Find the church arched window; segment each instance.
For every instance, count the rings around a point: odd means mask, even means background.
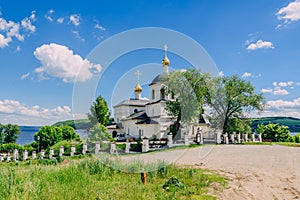
[[[152,93],[152,99],[155,99],[155,90],[153,88]]]
[[[165,89],[163,88],[161,88],[160,93],[160,98],[163,99],[165,98]]]

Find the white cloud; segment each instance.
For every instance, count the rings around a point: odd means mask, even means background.
[[[31,16],[29,17],[24,18],[21,22],[8,21],[5,19],[0,17],[0,48],[2,48],[7,47],[9,43],[13,41],[14,37],[18,40],[23,42],[25,38],[25,34],[29,37],[31,33],[35,32],[36,31],[36,27],[32,24],[32,21],[36,21],[35,15],[35,11],[32,11]]]
[[[252,74],[248,72],[245,72],[242,76],[242,78],[248,77],[252,76]]]
[[[79,31],[72,31],[72,33],[76,36],[74,37],[80,40],[85,41],[85,39],[81,37],[81,34],[80,36]]]
[[[36,27],[33,25],[32,24],[29,18],[24,18],[21,22],[21,24],[23,27],[24,28],[32,33],[34,33],[36,31]]]
[[[29,20],[36,21],[36,14],[35,16],[36,11],[32,11],[31,14],[32,15],[28,18],[31,19]]]
[[[4,48],[4,47],[8,46],[8,45],[12,40],[10,37],[6,38],[1,34],[0,35],[0,48]]]
[[[22,75],[20,79],[23,80],[27,78],[30,74],[31,73],[26,73]]]
[[[40,61],[42,66],[35,69],[35,73],[41,75],[41,77],[45,77],[47,75],[54,77],[62,78],[63,82],[83,82],[88,80],[92,77],[94,73],[98,73],[102,70],[100,64],[94,64],[78,55],[74,54],[72,50],[65,46],[60,45],[53,43],[49,44],[45,44],[37,48],[34,53],[35,57]]]
[[[32,106],[28,106],[18,101],[14,100],[0,100],[0,116],[1,123],[11,123],[25,125],[43,125],[52,124],[58,121],[63,120],[72,119],[73,117],[70,106],[58,106],[55,108],[43,108],[37,105]],[[87,117],[84,115],[78,115],[78,117],[83,118]]]
[[[275,87],[277,86],[277,82],[276,81],[271,84]]]
[[[285,89],[280,88],[282,87],[275,87],[273,93],[275,95],[287,95],[290,93]]]
[[[260,117],[264,116],[267,117],[276,116],[280,116],[293,117],[300,118],[300,98],[296,98],[296,99],[290,101],[280,100],[282,99],[277,100],[269,101],[266,102],[266,107],[264,111],[258,114],[259,113],[252,113],[252,117],[256,117],[260,116]]]
[[[78,14],[75,14],[71,15],[69,19],[70,19],[70,21],[73,25],[78,26],[80,25],[80,16]]]
[[[274,46],[272,42],[260,40],[256,40],[258,41],[256,43],[252,43],[248,45],[247,50],[251,50],[262,49],[274,48]]]
[[[102,26],[98,24],[96,24],[95,27],[97,29],[104,31],[107,29]]]
[[[278,85],[282,87],[285,87],[293,85],[294,82],[292,81],[289,81],[285,82],[279,82]]]
[[[10,29],[9,29],[7,33],[7,37],[15,37],[20,41],[24,41],[24,35],[21,35],[19,32],[20,28],[20,24],[18,22],[17,24],[13,24]]]
[[[57,21],[59,23],[63,23],[64,22],[64,18],[62,17],[60,18],[58,18]]]
[[[18,45],[16,49],[18,53],[19,52],[21,51],[21,47],[19,46]]]
[[[55,11],[52,9],[50,9],[45,16],[46,19],[51,22],[53,21],[52,15]]]
[[[272,93],[274,91],[271,89],[262,89],[261,92],[264,93]]]
[[[285,25],[286,24],[294,21],[298,21],[300,18],[300,0],[296,0],[293,2],[289,3],[286,7],[282,7],[276,14],[278,19],[280,20],[284,20]]]

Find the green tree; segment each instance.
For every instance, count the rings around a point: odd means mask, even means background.
[[[251,133],[251,128],[249,119],[243,118],[245,119],[235,118],[230,118],[228,124],[227,133],[231,133],[230,134],[234,132],[245,133]]]
[[[7,143],[16,143],[16,141],[18,137],[21,132],[19,126],[17,125],[9,124],[5,126],[4,131],[4,142]]]
[[[1,124],[0,125],[0,144],[4,144],[5,140],[4,142],[5,135],[5,131],[4,133],[5,129],[5,126]]]
[[[95,124],[90,130],[90,134],[89,132],[88,137],[89,141],[102,141],[110,139],[112,139],[112,137],[108,132],[106,127],[100,123]]]
[[[39,137],[39,144],[41,149],[45,149],[50,146],[51,146],[60,141],[62,141],[62,131],[60,127],[48,126],[44,126],[40,128],[38,132],[34,134],[34,139],[37,143],[38,141],[38,135]]]
[[[211,80],[209,84],[209,90],[210,90],[207,94],[207,102],[213,109],[212,113],[212,117],[215,121],[215,125],[216,124],[222,125],[221,129],[222,129],[224,134],[229,130],[230,120],[237,119],[245,118],[245,113],[255,110],[262,111],[264,108],[264,98],[262,94],[256,94],[254,86],[248,81],[246,81],[234,75],[235,76],[223,77],[217,77]]]
[[[270,139],[274,142],[288,142],[290,139],[290,134],[289,130],[287,126],[281,126],[278,124],[274,124],[270,123],[266,125],[262,124],[259,124],[255,132],[262,133],[262,137],[265,139]]]
[[[73,127],[69,126],[61,126],[63,127],[58,127],[61,129],[62,133],[62,139],[65,140],[69,141],[76,140],[78,140],[76,141],[80,140],[80,136],[76,133]]]
[[[206,83],[206,79],[209,77],[207,74],[203,74],[199,71],[189,69],[185,71],[174,71],[167,77],[162,81],[165,86],[166,93],[175,98],[166,102],[166,110],[168,114],[174,117],[175,121],[174,125],[171,128],[172,132],[176,134],[180,127],[180,123],[187,124],[194,119],[199,117],[202,112],[202,106],[205,101],[206,94],[208,90]]]
[[[90,108],[90,112],[87,114],[90,121],[92,125],[94,125],[98,123],[100,123],[105,126],[106,126],[109,121],[109,119],[110,113],[108,108],[107,103],[103,97],[101,96],[97,97],[97,98],[95,102],[94,101]]]

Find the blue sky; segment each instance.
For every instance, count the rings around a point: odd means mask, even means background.
[[[0,123],[15,123],[21,125],[40,125],[51,124],[56,121],[66,119],[72,119],[74,114],[76,118],[84,117],[84,110],[73,114],[72,100],[74,84],[87,82],[102,73],[103,75],[95,91],[95,95],[101,94],[108,99],[110,106],[119,100],[111,101],[112,91],[117,86],[118,80],[126,75],[135,81],[134,73],[137,66],[149,63],[156,63],[155,74],[160,73],[158,65],[161,61],[164,51],[147,49],[132,52],[122,56],[114,61],[109,69],[103,72],[101,61],[95,62],[86,58],[95,47],[116,34],[132,29],[147,27],[160,27],[174,30],[189,36],[202,45],[216,64],[221,74],[228,75],[236,74],[252,83],[256,88],[256,92],[263,92],[268,105],[262,116],[287,116],[300,117],[300,81],[299,76],[300,68],[300,41],[299,37],[300,27],[300,0],[228,1],[217,0],[203,1],[73,1],[12,1],[5,0],[0,2],[0,71],[1,77],[0,92]],[[185,67],[189,64],[170,52],[171,67],[178,69]],[[129,83],[125,86],[130,90],[135,86]],[[145,83],[143,96],[148,96]],[[168,44],[170,51],[172,51],[172,44]],[[145,75],[141,74],[141,80],[145,79]],[[79,69],[82,71],[76,76]],[[125,95],[124,99],[129,97]]]

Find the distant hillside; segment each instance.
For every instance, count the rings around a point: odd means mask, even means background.
[[[52,126],[62,126],[67,125],[73,127],[75,129],[87,129],[91,127],[90,121],[87,119],[79,119],[77,120],[69,120],[65,121],[57,122]]]
[[[300,132],[300,119],[291,117],[264,117],[260,118],[254,118],[251,125],[253,131],[254,130],[257,128],[258,124],[262,124],[274,123],[274,124],[276,123],[280,125],[288,126],[291,133],[292,132]]]

